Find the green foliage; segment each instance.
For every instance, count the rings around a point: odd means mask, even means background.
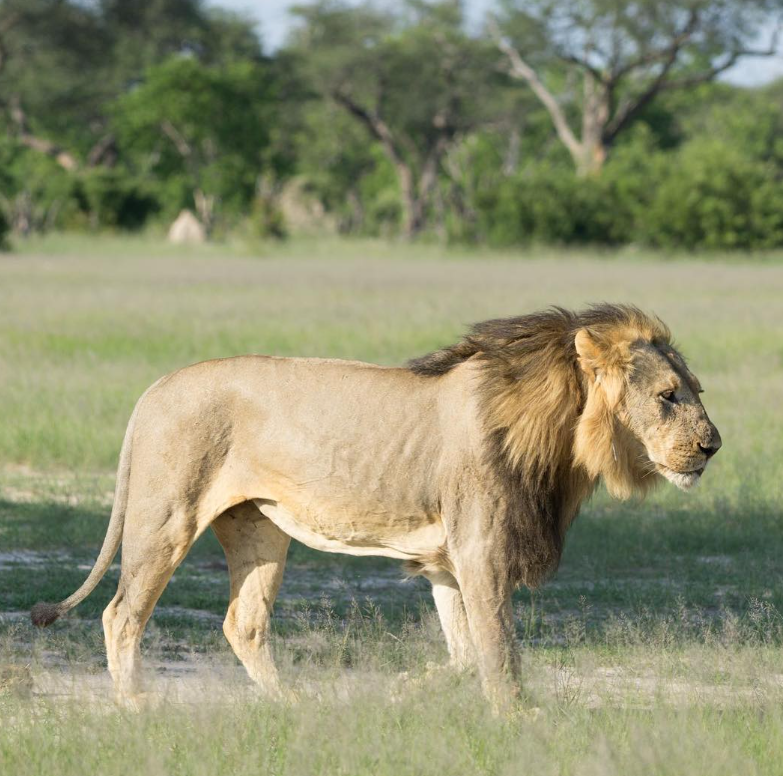
[[[108,76],[112,63],[106,55],[111,48],[99,16],[85,3],[44,0],[4,0],[0,5],[0,21],[5,29],[2,39],[2,80],[0,84],[0,99],[5,108],[12,103],[24,112],[31,132],[36,136],[54,140],[62,146],[78,153],[86,153],[103,130],[105,123],[101,115],[101,107],[107,98]]]
[[[51,158],[23,147],[11,139],[0,140],[0,206],[4,219],[16,231],[24,234],[55,228],[67,228],[79,221],[79,208],[75,198],[76,180]]]
[[[498,104],[503,82],[497,71],[495,49],[487,40],[466,35],[462,5],[449,1],[425,3],[408,0],[395,14],[366,3],[357,9],[324,0],[297,9],[304,23],[293,40],[306,76],[321,99],[335,103],[363,133],[365,145],[377,142],[398,178],[397,207],[381,209],[384,221],[393,211],[402,210],[402,228],[409,237],[421,231],[432,212],[432,197],[443,156],[461,133],[471,132],[502,110]],[[350,155],[351,166],[371,167],[368,153]],[[367,230],[362,216],[361,230]]]
[[[558,168],[547,165],[530,169],[519,175],[505,180],[492,190],[484,193],[478,201],[480,216],[478,224],[479,234],[495,245],[509,245],[533,242],[564,244],[585,243],[612,244],[625,241],[626,233],[623,228],[627,219],[618,209],[622,210],[622,203],[616,195],[616,189],[604,178],[579,178],[568,166]]]
[[[537,242],[569,244],[600,244],[645,243],[660,247],[715,250],[732,249],[766,249],[783,245],[783,186],[780,179],[781,168],[776,164],[777,139],[761,142],[761,129],[756,135],[760,159],[737,145],[715,137],[696,139],[669,153],[655,149],[652,132],[641,125],[614,153],[599,176],[578,177],[567,164],[536,164],[485,189],[477,195],[477,237],[499,246]]]
[[[25,233],[52,228],[137,228],[161,208],[167,216],[183,205],[193,206],[193,166],[174,165],[164,150],[160,167],[150,161],[166,139],[158,125],[152,135],[142,133],[138,143],[117,149],[115,136],[137,129],[153,116],[143,97],[168,99],[181,111],[183,99],[196,111],[203,110],[204,121],[217,114],[226,133],[236,128],[230,155],[217,159],[225,147],[216,146],[214,156],[197,166],[207,197],[219,197],[221,206],[242,208],[253,199],[254,176],[247,164],[248,154],[263,154],[274,123],[268,115],[268,83],[249,74],[264,65],[260,44],[251,23],[240,16],[209,10],[201,0],[141,0],[131,3],[107,0],[92,3],[40,0],[4,0],[0,5],[0,103],[7,144],[13,144],[17,155],[4,166],[0,187],[3,209],[17,232]],[[154,88],[155,68],[170,59],[192,62],[190,74],[182,65],[179,76],[227,68],[223,85],[215,78],[195,78],[195,88],[204,87],[203,95],[175,81],[172,66],[157,79],[158,93]],[[229,98],[242,101],[247,117],[264,117],[263,132],[249,129],[235,103],[227,109]],[[116,108],[127,100],[138,105],[138,114],[131,119]],[[161,78],[169,74],[169,95],[162,94]],[[153,76],[153,89],[141,82],[148,70]],[[147,157],[139,158],[138,148],[146,142]],[[223,103],[214,95],[222,87]],[[67,164],[57,163],[65,153]]]
[[[287,236],[287,229],[284,217],[273,196],[266,194],[259,194],[252,203],[249,219],[252,235],[259,238],[272,238],[281,239]]]
[[[691,0],[685,3],[680,0],[641,0],[629,9],[614,0],[499,0],[500,19],[506,33],[520,43],[531,62],[562,68],[574,63],[574,59],[584,57],[596,70],[618,71],[638,62],[651,72],[658,72],[661,59],[652,57],[677,32],[679,45],[668,52],[680,72],[692,72],[729,52],[757,42],[759,34],[780,10],[779,0]],[[699,34],[682,34],[685,30]]]
[[[507,79],[503,58],[489,32],[471,32],[460,4],[451,0],[412,0],[390,5],[317,0],[295,10],[300,18],[286,47],[265,58],[252,24],[241,16],[216,11],[200,0],[95,0],[0,0],[0,210],[6,230],[23,235],[50,230],[141,229],[152,220],[171,221],[183,207],[195,210],[209,232],[224,235],[237,228],[262,238],[325,228],[349,234],[387,236],[423,234],[460,242],[519,245],[535,242],[608,245],[628,243],[695,249],[763,249],[783,245],[781,218],[783,193],[783,81],[757,90],[719,82],[693,84],[754,37],[763,16],[778,0],[735,0],[644,3],[621,15],[610,0],[502,2],[498,21],[556,99],[585,153],[570,151],[554,131],[552,117],[528,87]],[[573,77],[605,70],[609,113],[598,146],[587,146],[577,130],[588,106],[587,92]],[[660,53],[688,18],[694,26],[666,75],[677,87],[646,95],[660,71]],[[295,216],[280,198],[291,179],[315,206]],[[586,65],[583,55],[586,40],[593,40]]]
[[[268,68],[248,60],[220,66],[205,65],[193,57],[177,56],[148,70],[143,83],[117,101],[114,110],[114,127],[121,145],[138,167],[164,181],[172,176],[184,179],[193,193],[199,214],[210,227],[214,210],[240,211],[252,202],[258,177],[265,167],[265,156],[270,149],[271,133],[277,107],[275,85]],[[172,201],[171,208],[177,209],[186,203]]]
[[[666,176],[660,183],[642,222],[645,236],[652,244],[693,248],[763,249],[783,245],[783,189],[776,168],[769,163],[751,158],[735,147],[716,140],[690,143],[668,160]]]
[[[477,222],[476,226],[478,238],[500,246],[538,242],[544,243],[616,245],[636,241],[638,220],[645,214],[662,159],[652,146],[651,132],[642,127],[613,155],[600,176],[579,177],[564,157],[529,162],[519,173],[498,179],[488,179],[488,184],[479,189],[476,196]]]
[[[5,247],[7,243],[7,239],[10,229],[10,225],[6,215],[0,209],[0,248]]]
[[[0,142],[0,213],[5,224],[24,234],[55,229],[95,229],[104,228],[135,229],[141,227],[149,217],[160,209],[160,195],[150,183],[119,168],[96,167],[74,172],[65,171],[54,159],[23,147],[12,141]]]
[[[35,133],[53,140],[79,155],[87,155],[92,147],[107,134],[110,117],[107,106],[119,95],[133,88],[148,68],[174,55],[190,52],[209,64],[240,59],[256,61],[261,57],[260,44],[251,24],[237,16],[209,11],[201,0],[100,0],[88,3],[75,0],[3,0],[0,4],[0,28],[8,25],[2,37],[2,60],[3,80],[0,84],[0,97],[5,105],[12,98],[23,108]]]
[[[133,230],[142,227],[149,217],[159,211],[161,207],[158,194],[149,183],[134,176],[119,168],[94,168],[84,172],[79,179],[79,194],[85,210],[93,227],[107,227]]]
[[[302,111],[300,127],[296,139],[296,152],[298,172],[305,178],[307,190],[318,198],[328,213],[336,216],[339,230],[345,233],[369,234],[376,233],[378,225],[377,210],[383,210],[382,201],[392,199],[396,208],[393,225],[397,226],[399,215],[399,193],[391,166],[377,143],[368,142],[365,131],[358,123],[331,102],[318,100],[308,102]]]

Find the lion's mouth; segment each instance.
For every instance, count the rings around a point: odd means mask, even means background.
[[[678,471],[656,462],[656,468],[660,474],[679,488],[683,490],[689,490],[696,486],[706,468],[706,463],[702,464],[696,468],[688,471]]]

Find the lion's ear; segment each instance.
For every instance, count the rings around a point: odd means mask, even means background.
[[[576,333],[574,342],[580,366],[587,375],[594,379],[599,377],[604,364],[602,349],[595,335],[585,328],[582,328]]]

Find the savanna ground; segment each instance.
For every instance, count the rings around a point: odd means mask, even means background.
[[[185,252],[142,240],[56,238],[28,244],[0,258],[0,768],[2,774],[160,773],[205,774],[514,774],[779,773],[783,768],[783,432],[783,262],[771,256],[766,261],[544,251],[505,255],[363,243],[299,242],[252,251],[216,246]],[[220,547],[210,534],[199,541],[168,587],[149,625],[143,648],[158,703],[139,715],[114,708],[104,662],[100,613],[116,589],[117,563],[89,600],[49,630],[34,633],[26,616],[37,600],[59,600],[79,586],[97,554],[110,510],[114,466],[128,416],[138,395],[159,375],[189,362],[247,352],[347,357],[393,364],[453,340],[474,320],[532,310],[551,303],[574,306],[601,300],[635,302],[666,319],[706,389],[704,400],[725,441],[699,488],[689,495],[665,487],[642,503],[615,503],[600,491],[571,530],[559,574],[535,594],[522,590],[515,599],[526,691],[518,714],[495,719],[480,697],[476,678],[431,669],[446,657],[424,581],[404,582],[397,562],[317,553],[293,546],[275,617],[275,641],[282,672],[299,700],[274,704],[255,697],[219,630],[228,599],[228,579]]]

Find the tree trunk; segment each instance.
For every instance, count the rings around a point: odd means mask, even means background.
[[[600,175],[607,156],[607,147],[602,143],[600,139],[594,139],[589,144],[583,143],[579,154],[574,159],[577,175],[581,178]]]
[[[416,187],[412,169],[398,157],[393,160],[399,183],[401,192],[403,215],[402,231],[406,239],[412,239],[421,229],[421,209],[419,199],[416,193]]]
[[[610,92],[606,85],[597,81],[591,72],[584,72],[584,97],[581,139],[578,156],[574,158],[578,175],[582,177],[600,174],[607,155],[607,145],[604,140],[606,127],[610,117]]]
[[[194,203],[200,220],[204,227],[205,233],[209,236],[213,227],[214,210],[215,204],[215,196],[206,194],[200,189],[194,190]]]
[[[449,138],[442,134],[429,151],[420,174],[418,181],[414,181],[412,172],[407,165],[402,164],[405,170],[405,177],[400,179],[405,205],[404,235],[409,239],[418,235],[426,225],[427,209],[430,202],[432,193],[437,183],[440,162],[449,145]]]
[[[340,225],[339,230],[344,233],[354,233],[361,230],[364,226],[365,216],[364,210],[360,196],[356,187],[351,187],[347,193],[347,199],[350,209],[350,214]]]
[[[426,219],[425,216],[427,202],[420,196],[415,196],[406,207],[406,218],[404,224],[404,236],[408,239],[412,239],[419,235],[424,228]]]
[[[521,145],[521,133],[519,127],[515,125],[511,129],[508,144],[504,156],[502,168],[502,172],[504,176],[509,177],[515,173],[519,165]]]

